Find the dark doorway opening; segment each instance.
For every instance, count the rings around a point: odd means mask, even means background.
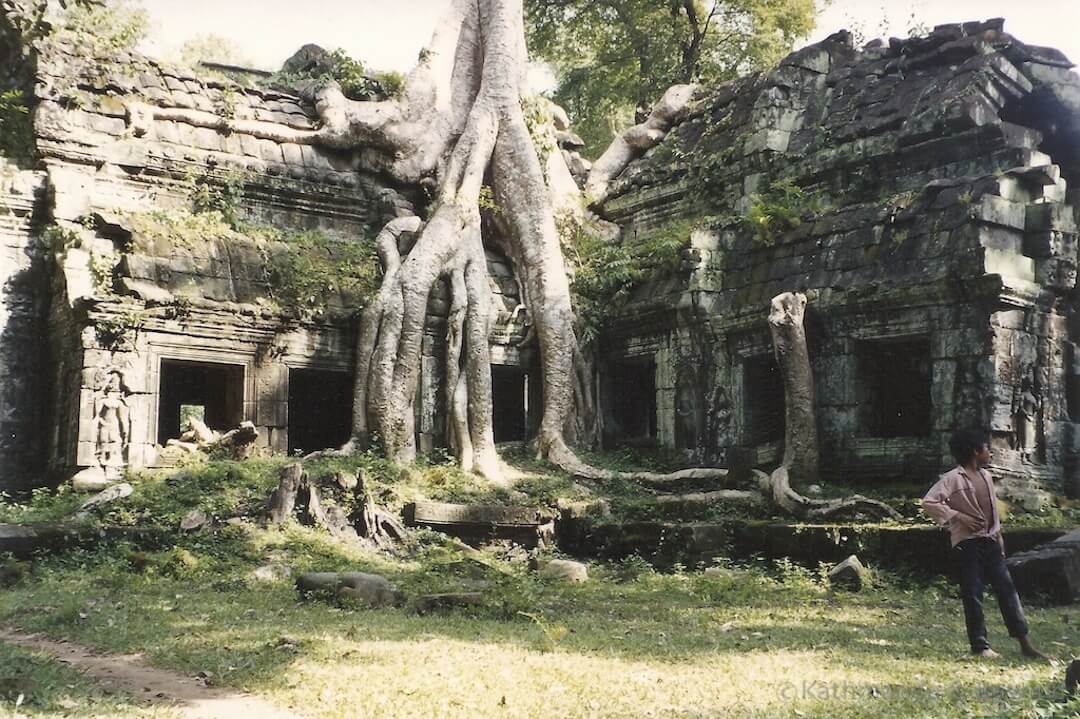
[[[163,445],[168,439],[177,438],[185,428],[182,424],[192,418],[201,418],[209,428],[220,431],[227,431],[236,427],[243,421],[244,369],[243,365],[234,365],[162,359],[160,367],[158,429],[158,443]]]
[[[492,385],[492,401],[494,440],[498,442],[524,441],[526,437],[527,407],[527,374],[518,367],[509,366],[491,365]]]
[[[343,446],[350,438],[352,426],[353,383],[351,374],[346,372],[311,369],[289,369],[288,411],[288,450],[290,454],[300,451],[304,453]]]
[[[746,433],[748,442],[751,446],[769,443],[783,439],[785,424],[785,394],[783,380],[774,356],[769,354],[748,358],[744,363],[744,388]]]
[[[617,444],[644,444],[654,441],[657,435],[655,363],[652,359],[613,361],[604,384],[607,408],[604,424],[604,442],[607,447]]]
[[[906,339],[902,340],[880,340],[861,342],[857,350],[859,380],[857,388],[860,422],[868,436],[884,438],[925,436],[929,434],[931,422],[931,377],[929,339]]]

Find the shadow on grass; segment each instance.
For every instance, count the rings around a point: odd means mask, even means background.
[[[78,672],[56,661],[0,641],[0,716],[98,716],[133,717],[152,716],[164,718],[175,715],[162,707],[149,708],[124,694],[110,691],[85,678]]]

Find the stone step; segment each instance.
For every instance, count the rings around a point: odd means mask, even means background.
[[[815,567],[819,562],[835,563],[854,553],[872,566],[910,570],[928,574],[954,575],[956,569],[947,532],[930,525],[889,526],[829,524],[768,523],[740,520],[724,520],[712,523],[685,523],[649,521],[616,523],[588,518],[563,517],[556,525],[556,541],[561,550],[573,556],[619,560],[635,554],[658,566],[709,564],[714,557],[745,558],[763,556],[772,559],[784,558]],[[1066,533],[1062,528],[1005,528],[1005,543],[1009,552],[1021,552],[1037,547]]]
[[[1023,597],[1044,597],[1058,603],[1070,603],[1080,600],[1080,529],[1072,531],[1053,541],[1010,557],[1007,563],[1019,594]]]
[[[426,527],[458,538],[470,543],[475,543],[490,539],[509,539],[529,547],[536,546],[543,536],[549,536],[554,530],[554,513],[546,508],[492,504],[455,504],[425,501],[418,501],[405,506],[403,513],[406,523],[412,526]]]

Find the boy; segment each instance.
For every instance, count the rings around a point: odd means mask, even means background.
[[[982,468],[990,463],[989,435],[982,430],[964,429],[953,433],[949,447],[959,466],[942,475],[922,500],[924,511],[940,525],[948,525],[954,554],[960,565],[960,589],[971,652],[978,656],[991,658],[999,656],[988,644],[982,605],[982,596],[985,583],[989,582],[996,596],[1009,635],[1018,639],[1023,656],[1046,659],[1031,643],[1021,604],[1004,559],[1004,548],[994,486],[989,473]]]

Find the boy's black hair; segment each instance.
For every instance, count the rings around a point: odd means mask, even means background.
[[[955,431],[950,440],[950,449],[954,458],[959,464],[963,464],[971,460],[978,451],[985,445],[989,445],[990,441],[988,432],[979,428],[966,428]]]

